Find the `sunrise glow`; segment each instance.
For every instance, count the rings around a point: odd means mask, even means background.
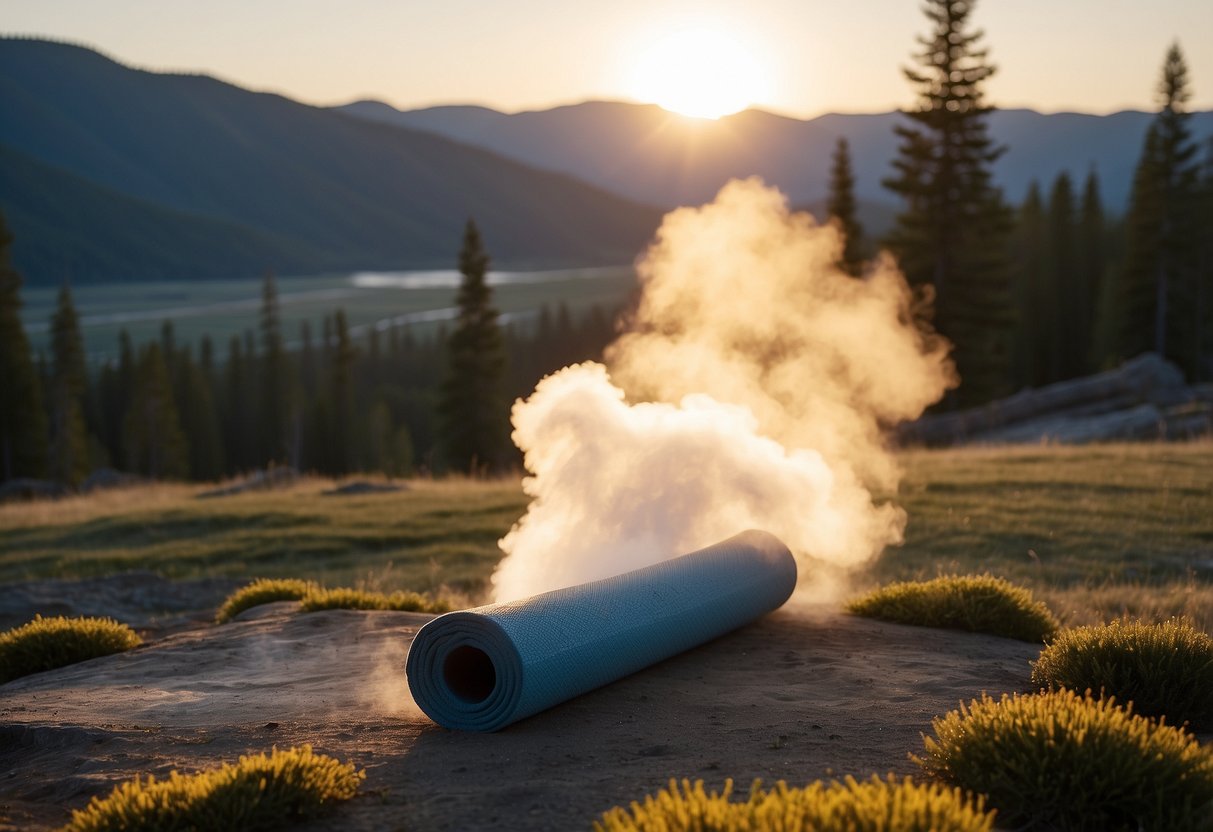
[[[714,119],[745,109],[765,94],[766,82],[762,68],[749,51],[723,31],[706,28],[691,28],[674,32],[654,42],[636,60],[631,81],[633,93],[640,100],[655,103],[670,111],[696,118]]]

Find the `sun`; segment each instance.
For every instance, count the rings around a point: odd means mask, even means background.
[[[764,94],[765,80],[759,64],[736,40],[718,29],[704,28],[689,28],[673,32],[652,43],[638,58],[632,68],[632,87],[636,98],[657,104],[667,110],[695,118],[715,119],[744,109]]]

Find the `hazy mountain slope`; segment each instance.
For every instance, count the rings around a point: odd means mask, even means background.
[[[85,48],[36,40],[0,39],[0,143],[108,189],[183,212],[225,220],[325,252],[336,260],[367,267],[450,264],[466,217],[475,216],[498,263],[621,262],[633,257],[655,229],[659,213],[553,172],[535,170],[481,149],[458,144],[431,133],[397,129],[268,94],[253,93],[208,77],[150,73],[128,68]]]
[[[703,201],[731,176],[759,175],[782,187],[797,204],[820,199],[826,190],[831,152],[839,136],[848,138],[857,175],[856,192],[860,199],[882,204],[895,201],[880,185],[898,145],[892,127],[903,118],[897,113],[848,115],[831,114],[804,121],[752,109],[714,122],[685,119],[652,105],[594,102],[510,115],[473,107],[444,107],[401,112],[379,102],[359,102],[341,109],[361,117],[434,132],[488,148],[526,163],[570,173],[627,197],[661,205]],[[992,112],[991,133],[1009,149],[995,167],[996,178],[1010,200],[1019,202],[1034,177],[1047,186],[1063,169],[1082,179],[1092,167],[1098,172],[1108,207],[1117,212],[1125,206],[1144,133],[1154,114],[1128,111],[1105,116],[1064,113],[1046,115],[1025,109]],[[1193,130],[1197,138],[1213,134],[1213,112],[1193,114]]]
[[[0,207],[15,238],[11,256],[18,270],[42,283],[69,280],[76,285],[115,279],[134,280],[226,278],[261,275],[269,268],[289,272],[335,265],[333,255],[305,242],[285,239],[220,220],[187,214],[118,193],[0,145]]]

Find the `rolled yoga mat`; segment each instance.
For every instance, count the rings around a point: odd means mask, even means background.
[[[781,606],[790,597],[797,580],[797,565],[786,545],[769,533],[752,530],[689,554],[610,578],[510,602],[442,615],[421,627],[408,653],[406,672],[413,698],[425,714],[445,728],[491,732],[727,633]]]

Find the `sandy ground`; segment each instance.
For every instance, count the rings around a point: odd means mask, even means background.
[[[749,627],[491,735],[452,733],[429,722],[410,700],[402,668],[408,645],[428,616],[404,613],[337,611],[300,615],[287,603],[256,608],[229,625],[180,630],[178,625],[139,649],[0,685],[0,828],[43,829],[66,822],[70,811],[135,774],[191,771],[236,759],[239,754],[306,743],[367,770],[362,794],[310,828],[329,830],[585,829],[602,811],[660,788],[671,777],[701,778],[715,788],[731,775],[744,792],[753,778],[803,783],[820,777],[915,771],[907,755],[918,750],[932,718],[981,693],[1026,690],[1034,646],[993,637],[894,625],[860,619],[796,600]]]

